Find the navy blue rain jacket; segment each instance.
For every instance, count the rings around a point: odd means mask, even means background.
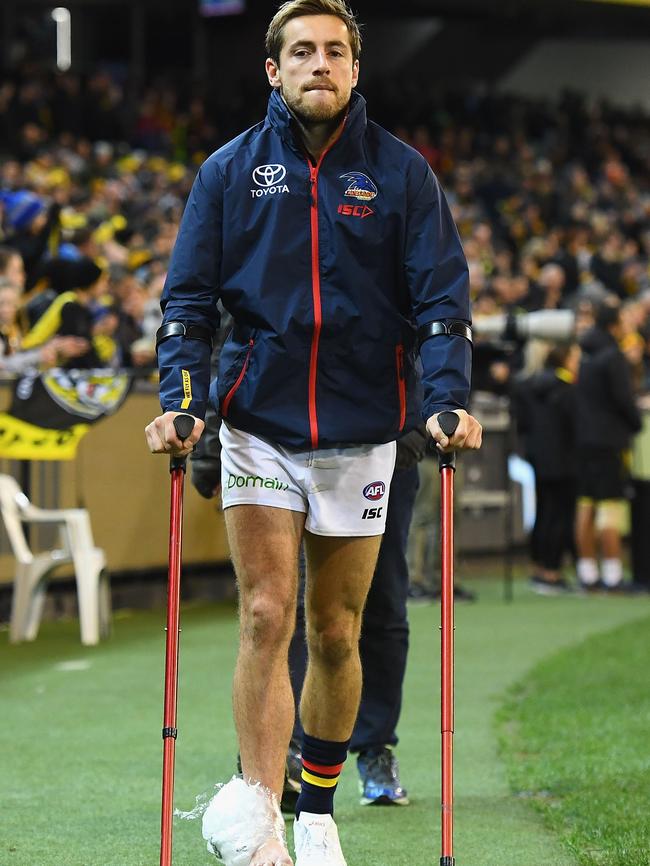
[[[292,131],[291,116],[278,91],[271,92],[267,118],[211,155],[198,171],[183,217],[161,302],[165,322],[195,323],[214,331],[219,324],[218,298],[232,315],[235,323],[221,353],[218,377],[209,389],[210,349],[206,343],[176,335],[159,344],[160,392],[162,410],[184,410],[203,418],[209,397],[233,426],[295,449],[359,443],[380,443],[397,439],[420,419],[446,408],[464,408],[468,398],[472,347],[463,336],[433,336],[422,347],[424,404],[415,377],[416,328],[434,320],[457,319],[469,323],[468,271],[460,241],[441,188],[425,160],[418,153],[366,118],[365,99],[355,93],[340,137],[314,166]]]

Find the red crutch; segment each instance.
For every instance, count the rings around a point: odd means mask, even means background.
[[[172,457],[170,461],[171,488],[169,555],[166,643],[163,736],[163,764],[160,866],[172,866],[172,830],[176,728],[179,642],[180,588],[182,545],[183,493],[186,457]],[[179,414],[172,420],[180,441],[185,440],[193,430],[195,420],[191,415]]]
[[[454,721],[454,580],[453,576],[454,556],[453,527],[453,482],[455,467],[455,452],[438,452],[441,481],[441,739],[442,798],[441,802],[442,840],[440,866],[454,866],[453,847],[453,743]],[[459,424],[459,416],[453,412],[441,412],[438,417],[438,424],[447,437],[451,437]]]

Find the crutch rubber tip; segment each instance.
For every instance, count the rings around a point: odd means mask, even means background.
[[[449,856],[445,856],[440,858],[440,866],[454,866],[455,862],[454,858]]]

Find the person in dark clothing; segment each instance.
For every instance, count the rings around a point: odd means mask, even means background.
[[[564,593],[570,588],[560,572],[565,553],[575,554],[574,531],[576,488],[576,446],[575,384],[581,351],[576,343],[552,349],[547,358],[544,369],[518,384],[515,395],[518,406],[518,431],[523,436],[525,456],[535,470],[536,518],[531,537],[531,558],[535,571],[530,580],[533,590],[542,594]]]
[[[426,435],[423,424],[415,427],[398,442],[395,469],[392,481],[386,526],[372,583],[364,610],[360,644],[360,651],[363,673],[363,690],[359,712],[353,733],[350,750],[357,754],[362,805],[409,805],[408,794],[401,784],[398,765],[393,751],[398,742],[396,730],[400,715],[409,639],[409,628],[406,608],[409,583],[406,549],[414,503],[419,483],[417,465],[426,451]],[[221,444],[219,440],[220,416],[212,406],[206,412],[204,432],[190,458],[192,484],[202,497],[210,499],[218,494],[221,481]],[[289,667],[296,708],[299,704],[307,666],[307,651],[304,595],[305,585],[305,562],[301,552],[301,575],[295,630],[289,649]],[[287,767],[282,803],[285,812],[293,809],[300,787],[302,726],[296,711],[294,729],[287,757]],[[231,318],[224,312],[213,350],[212,369],[216,373],[221,346],[231,326]]]
[[[577,570],[579,583],[588,590],[596,587],[601,579],[607,589],[616,589],[622,583],[621,535],[625,514],[626,473],[623,454],[630,446],[632,436],[641,429],[641,417],[636,405],[629,365],[618,344],[622,336],[620,304],[616,298],[608,297],[596,310],[596,325],[584,334],[581,340],[582,357],[576,391],[578,466],[578,502],[576,532],[578,555]],[[601,567],[599,573],[597,557],[599,547],[601,556]]]
[[[47,207],[39,197],[27,190],[0,192],[0,205],[4,215],[3,220],[6,232],[6,243],[21,255],[26,273],[26,288],[31,289],[34,284],[52,232],[58,223],[61,207],[55,201]]]
[[[90,258],[83,258],[76,260],[51,260],[51,273],[56,275],[58,293],[22,341],[22,349],[30,349],[42,345],[57,335],[84,338],[88,350],[65,365],[77,368],[95,368],[106,366],[105,342],[101,338],[102,328],[98,326],[98,307],[92,306],[103,290],[103,272]]]

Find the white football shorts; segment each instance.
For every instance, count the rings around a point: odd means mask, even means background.
[[[245,504],[282,508],[307,514],[305,528],[311,533],[327,536],[370,536],[384,534],[390,485],[395,463],[396,442],[301,451],[287,449],[258,436],[236,429],[223,421],[220,430],[222,473],[222,508]]]

